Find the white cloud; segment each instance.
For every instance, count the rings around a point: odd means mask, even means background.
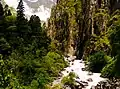
[[[17,0],[5,0],[5,1],[8,5],[12,7],[17,8],[18,3]]]
[[[38,11],[36,12],[33,11],[34,8],[27,7],[29,6],[24,2],[25,9],[25,13],[27,17],[28,15],[28,19],[31,15],[36,15],[40,17],[41,20],[46,21],[48,17],[49,19],[50,16],[50,8],[43,7],[45,6],[43,5],[39,6]],[[10,6],[15,8],[16,9],[18,4],[17,0],[5,0],[6,3]],[[28,1],[32,2],[36,2],[39,0],[28,0]],[[54,0],[50,0],[52,1]]]

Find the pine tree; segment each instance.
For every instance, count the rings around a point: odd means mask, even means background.
[[[8,5],[6,4],[4,8],[4,16],[11,16],[12,15],[11,10],[10,10]]]
[[[8,11],[8,16],[11,16],[12,14],[10,8]]]
[[[4,25],[3,27],[4,21],[3,22],[4,17],[3,19],[4,16],[4,12],[3,7],[1,0],[0,1],[0,31],[1,33],[4,29]]]
[[[9,6],[7,5],[5,5],[4,10],[4,15],[7,16],[8,14],[8,10]]]
[[[3,7],[1,3],[1,0],[0,3],[0,19],[3,17],[4,13]]]
[[[17,20],[20,21],[25,19],[25,17],[23,16],[25,16],[24,12],[24,8],[23,1],[21,0],[20,1],[17,8]]]
[[[17,28],[18,31],[21,36],[26,35],[23,33],[27,33],[29,29],[28,26],[27,19],[25,18],[24,9],[23,0],[20,0],[20,1],[17,8],[17,20],[16,24]]]

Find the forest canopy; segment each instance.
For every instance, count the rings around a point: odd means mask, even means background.
[[[25,18],[23,1],[21,0],[20,0],[17,9],[17,15],[12,14],[12,12],[9,6],[7,5],[3,6],[0,2],[0,88],[3,89],[44,89],[46,85],[53,81],[59,74],[60,71],[64,69],[63,68],[67,66],[67,62],[65,62],[63,56],[60,51],[59,51],[55,48],[57,50],[54,50],[51,44],[51,39],[47,36],[45,24],[42,25],[39,17],[35,15],[32,15],[29,20]]]

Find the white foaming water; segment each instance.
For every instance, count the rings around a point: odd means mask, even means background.
[[[38,0],[40,1],[36,0],[26,0],[27,2],[27,3],[23,0],[24,2],[23,1],[25,9],[25,14],[27,18],[30,18],[31,15],[35,15],[39,16],[42,21],[47,21],[47,20],[50,16],[51,12],[51,8],[53,4],[54,5],[55,4],[55,0]],[[11,7],[14,7],[16,9],[18,5],[19,0],[5,0],[6,4],[7,4]],[[34,6],[36,1],[38,5],[39,5],[36,11],[34,10],[37,8],[31,8],[29,5],[28,7],[28,3],[32,5],[33,2]],[[49,3],[50,2],[49,1],[53,3],[50,3],[51,5],[50,7],[47,7],[47,5],[44,5],[43,1],[44,2],[48,3],[47,2]],[[42,1],[43,4],[42,5],[40,4]]]
[[[76,80],[80,82],[81,81],[83,81],[88,82],[88,86],[85,87],[85,89],[89,89],[93,86],[96,86],[98,83],[99,82],[107,79],[103,78],[101,78],[100,75],[100,73],[94,73],[91,75],[90,76],[88,71],[82,71],[82,68],[86,68],[85,67],[84,61],[80,60],[75,60],[72,62],[73,61],[70,62],[70,66],[64,69],[66,70],[61,72],[63,75],[60,79],[54,81],[53,84],[53,85],[61,82],[61,79],[65,76],[66,76],[71,72],[73,72],[80,78],[76,79]],[[68,60],[70,60],[74,59],[75,58],[69,57]],[[88,79],[92,79],[92,81],[90,82],[87,81]]]
[[[37,2],[39,0],[27,0],[30,2]]]

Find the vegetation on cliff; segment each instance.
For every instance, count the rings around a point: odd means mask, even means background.
[[[120,47],[119,30],[119,22],[120,16],[119,9],[120,9],[119,5],[119,1],[115,0],[116,1],[110,0],[111,1],[97,0],[96,2],[93,0],[94,1],[86,0],[65,0],[67,1],[61,0],[57,0],[57,5],[53,7],[51,12],[51,16],[48,22],[48,35],[54,40],[56,40],[59,50],[62,50],[65,54],[70,53],[73,55],[76,55],[78,59],[83,59],[87,61],[88,63],[88,69],[93,72],[102,72],[101,76],[106,77],[119,77],[120,73],[119,74],[119,69],[118,67],[120,58],[119,45]],[[73,47],[74,51],[74,52],[71,53]],[[110,72],[112,73],[107,73]]]

